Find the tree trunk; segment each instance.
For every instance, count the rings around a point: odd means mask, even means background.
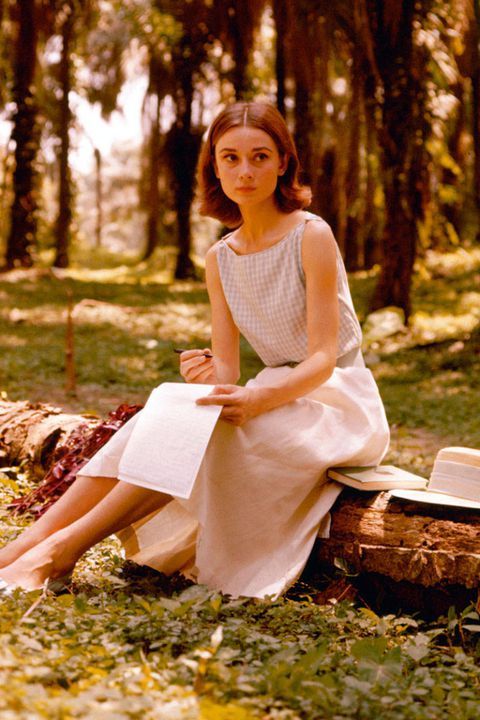
[[[370,91],[365,102],[365,130],[366,180],[364,210],[363,215],[363,246],[364,260],[363,264],[365,269],[370,269],[376,264],[380,264],[382,260],[382,253],[379,216],[380,211],[376,206],[375,198],[377,186],[382,182],[376,165],[377,149],[376,139],[375,118],[376,105],[372,99]]]
[[[62,42],[62,48],[59,71],[62,94],[60,101],[60,124],[59,129],[60,141],[59,164],[59,189],[58,202],[59,206],[56,227],[56,255],[53,265],[63,269],[69,265],[69,247],[72,212],[71,204],[72,200],[71,179],[69,164],[69,150],[70,146],[69,135],[71,120],[71,113],[69,103],[69,94],[71,90],[71,78],[70,57],[74,20],[74,10],[72,6],[64,4],[63,11],[66,16],[61,28]]]
[[[244,99],[248,92],[248,86],[247,69],[250,49],[252,45],[253,29],[249,22],[250,18],[239,18],[239,13],[249,13],[248,5],[245,9],[238,7],[239,3],[237,2],[230,6],[231,13],[229,13],[229,30],[230,40],[232,44],[234,66],[232,74],[236,100],[240,100]]]
[[[288,32],[287,42],[289,67],[295,83],[295,128],[294,137],[303,173],[302,181],[311,186],[313,194],[312,211],[321,214],[332,226],[333,231],[336,235],[340,226],[339,217],[332,212],[332,207],[339,208],[339,197],[332,198],[338,188],[332,189],[332,184],[324,172],[326,165],[330,171],[339,167],[335,157],[325,158],[325,154],[330,152],[330,148],[325,147],[326,108],[329,100],[329,74],[330,46],[327,28],[329,16],[327,3],[323,0],[313,8],[311,3],[286,3],[287,10]]]
[[[95,229],[96,247],[100,249],[102,242],[103,212],[102,172],[102,157],[99,149],[95,147],[94,152],[96,172],[95,192],[96,210],[96,224]]]
[[[362,104],[361,91],[362,84],[361,71],[358,53],[354,46],[352,70],[350,77],[351,94],[348,111],[348,148],[347,153],[348,163],[345,181],[346,201],[345,254],[345,264],[348,271],[359,270],[362,264],[361,253],[361,245],[360,209],[359,205],[360,195],[360,143],[362,120],[361,108]]]
[[[158,243],[158,221],[160,206],[159,179],[160,169],[160,98],[158,94],[155,94],[155,114],[151,126],[151,132],[149,148],[149,159],[148,196],[146,244],[146,248],[142,259],[145,260],[151,257]]]
[[[473,125],[472,129],[474,145],[474,195],[476,203],[478,209],[480,209],[480,64],[472,78],[472,105]]]
[[[386,220],[382,240],[384,260],[380,277],[370,307],[371,311],[389,305],[401,306],[407,319],[411,310],[410,289],[418,235],[417,225],[423,215],[423,197],[425,178],[425,160],[423,146],[427,133],[425,114],[425,103],[426,50],[414,45],[413,38],[414,23],[420,18],[424,18],[431,4],[430,0],[423,0],[417,3],[413,0],[407,0],[399,6],[394,5],[395,0],[388,0],[388,9],[384,8],[382,17],[377,17],[376,36],[377,64],[383,80],[382,126],[380,136],[381,155],[385,192],[385,204]]]
[[[474,145],[474,195],[478,209],[480,209],[480,0],[474,0],[474,17],[471,22],[473,38],[472,44],[473,56],[473,70],[471,79],[472,85],[472,133]]]
[[[36,63],[37,31],[35,0],[19,0],[16,7],[18,27],[14,51],[14,75],[13,98],[16,108],[13,118],[13,127],[11,139],[15,142],[15,167],[13,175],[13,184],[14,198],[11,210],[10,229],[7,244],[5,263],[8,270],[18,265],[29,268],[32,264],[31,249],[34,244],[36,236],[36,224],[35,171],[34,164],[39,145],[39,130],[36,120],[37,111],[34,92],[34,79]]]
[[[196,167],[201,144],[201,135],[193,131],[191,121],[191,110],[193,95],[193,89],[191,71],[184,65],[181,88],[177,95],[177,119],[169,134],[167,145],[170,167],[174,181],[174,190],[175,206],[177,215],[178,251],[175,272],[175,279],[188,279],[195,278],[195,268],[190,256],[191,250],[191,226],[190,213],[194,195],[194,183]]]
[[[295,81],[295,130],[294,135],[295,143],[300,161],[302,172],[302,181],[308,184],[312,183],[315,176],[315,169],[313,157],[313,150],[311,144],[311,135],[313,123],[313,119],[311,113],[309,100],[311,93],[311,89],[300,74],[296,72]]]
[[[282,115],[285,116],[286,82],[286,76],[287,74],[285,44],[288,36],[288,26],[286,0],[273,0],[273,11],[276,31],[275,46],[275,76],[277,85],[276,102],[277,108]]]

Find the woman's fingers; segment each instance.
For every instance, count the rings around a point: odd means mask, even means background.
[[[211,355],[212,353],[210,348],[205,348],[203,349],[197,349],[185,350],[180,354],[180,358],[181,362],[191,359],[195,357],[205,357],[205,353]]]
[[[190,380],[195,380],[204,375],[208,373],[209,374],[212,370],[212,366],[211,362],[202,362],[194,365],[187,369],[186,373],[186,377]]]
[[[213,362],[212,358],[205,355],[210,349],[206,348],[203,350],[188,350],[183,352],[180,356],[180,373],[187,382],[197,382],[210,376],[213,370]]]
[[[238,398],[234,394],[238,389],[238,387],[233,385],[225,385],[221,386],[215,386],[210,394],[202,398],[197,399],[196,403],[200,405],[234,405],[238,402]]]

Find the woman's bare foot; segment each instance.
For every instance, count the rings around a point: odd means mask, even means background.
[[[0,576],[6,583],[28,590],[41,589],[48,579],[56,579],[72,571],[78,558],[72,557],[66,552],[60,537],[56,538],[51,537],[45,540],[19,557],[15,561],[1,569]]]
[[[23,530],[16,538],[0,549],[0,569],[13,563],[19,558],[31,549],[37,546],[48,537],[55,533],[55,528],[49,528],[42,518]]]
[[[29,541],[26,533],[22,533],[19,537],[9,543],[0,549],[0,569],[6,567],[14,562],[26,552],[38,544],[39,541],[34,541],[33,538]]]

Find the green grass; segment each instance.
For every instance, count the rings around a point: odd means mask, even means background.
[[[0,719],[45,718],[206,720],[316,720],[325,719],[472,720],[478,717],[480,702],[480,616],[473,607],[430,623],[405,614],[380,617],[366,607],[345,602],[317,605],[301,591],[277,601],[233,600],[199,586],[184,587],[186,583],[123,564],[118,542],[112,537],[85,555],[76,570],[74,592],[57,598],[33,592],[0,599]],[[178,357],[171,351],[176,345],[203,346],[209,342],[209,321],[206,291],[202,283],[168,283],[165,275],[144,267],[86,271],[75,270],[61,279],[46,272],[0,276],[0,389],[10,400],[25,399],[54,403],[70,411],[88,411],[102,414],[123,401],[144,402],[151,388],[162,381],[178,379]],[[392,445],[387,459],[427,475],[439,447],[448,444],[480,445],[478,340],[460,336],[422,347],[412,345],[408,335],[378,344],[372,369],[378,381],[392,428]],[[466,296],[474,290],[478,269],[476,257],[462,255],[457,260],[432,258],[415,280],[414,312],[455,317],[465,312]],[[65,315],[68,288],[73,293],[77,395],[65,394]],[[29,478],[13,469],[0,471],[0,493],[5,503],[29,486]],[[351,281],[359,314],[364,317],[375,278],[373,273],[356,275]],[[261,364],[246,343],[242,345],[243,381],[257,372]],[[0,512],[0,529],[5,542],[27,521],[13,521],[5,509]]]

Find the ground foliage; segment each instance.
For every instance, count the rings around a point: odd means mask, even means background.
[[[343,603],[318,606],[306,599],[294,602],[286,599],[269,602],[224,597],[197,585],[178,590],[163,577],[121,577],[120,559],[106,543],[82,569],[74,593],[56,597],[42,597],[39,591],[2,600],[0,678],[5,689],[0,700],[1,718],[200,718],[238,720],[253,718],[301,719],[374,717],[425,720],[455,717],[464,720],[478,717],[480,686],[480,644],[474,645],[480,629],[480,616],[473,608],[429,627],[414,618],[391,615],[380,617],[370,610]]]
[[[76,571],[72,591],[56,598],[39,591],[0,599],[0,716],[2,720],[30,718],[159,718],[163,720],[251,720],[264,717],[274,720],[365,719],[412,720],[477,719],[480,706],[480,615],[473,605],[431,622],[401,612],[381,617],[360,601],[314,604],[315,591],[301,584],[285,598],[275,601],[233,600],[218,593],[124,563],[117,540],[110,538],[85,555]],[[2,387],[10,399],[53,400],[66,409],[104,414],[123,401],[143,404],[150,388],[163,380],[178,379],[177,360],[172,351],[174,344],[205,345],[209,334],[206,289],[200,284],[160,284],[151,269],[117,269],[108,273],[78,271],[65,277],[32,272],[11,274],[0,282],[0,327],[4,351],[0,355]],[[479,355],[468,333],[426,346],[401,346],[402,333],[377,347],[372,369],[379,382],[394,432],[388,460],[428,475],[437,449],[446,444],[480,445],[478,406]],[[479,268],[476,263],[462,267],[456,263],[416,277],[415,309],[437,321],[440,314],[459,315]],[[31,486],[21,467],[0,469],[0,530],[5,541],[14,535],[29,519],[10,517],[5,505]],[[78,390],[75,397],[63,391],[66,284],[72,289],[77,305],[74,312]],[[358,309],[363,313],[372,284],[372,275],[360,274],[352,282]],[[246,344],[242,349],[245,380],[260,366]]]

